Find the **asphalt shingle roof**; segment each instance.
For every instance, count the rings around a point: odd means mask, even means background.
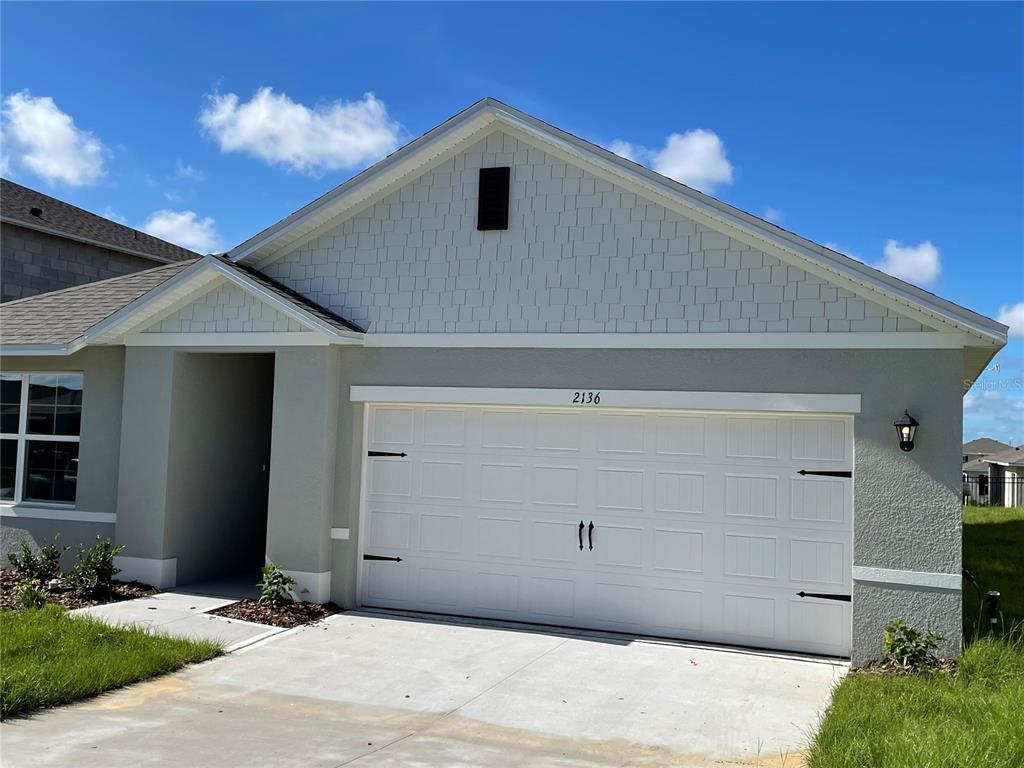
[[[991,454],[1007,450],[1012,446],[990,438],[977,438],[963,444],[963,454],[970,454],[977,453],[980,454]]]
[[[0,345],[49,344],[70,344],[81,338],[89,329],[159,286],[199,260],[194,258],[126,275],[0,304]],[[338,330],[364,332],[361,328],[252,268],[240,266],[220,257],[216,257],[221,263],[238,272],[290,303],[297,306]]]
[[[53,233],[75,240],[92,243],[115,250],[163,262],[175,262],[197,258],[200,254],[110,220],[6,179],[0,179],[0,221]],[[33,209],[39,210],[38,215],[32,213]]]
[[[1024,464],[1024,449],[1020,446],[1015,447],[1011,447],[1004,451],[983,457],[980,461],[987,463],[1012,464],[1016,465],[1020,464]]]
[[[0,344],[68,344],[78,339],[92,327],[133,301],[139,298],[194,263],[196,258],[138,272],[0,304]]]

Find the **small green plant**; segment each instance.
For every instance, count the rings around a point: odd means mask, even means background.
[[[18,608],[27,609],[41,608],[47,603],[47,598],[38,579],[31,578],[24,580],[14,588],[13,593],[14,602]]]
[[[291,589],[295,584],[294,579],[283,572],[277,564],[270,562],[262,568],[262,576],[259,583],[260,595],[258,602],[263,605],[274,606],[282,604],[289,596]]]
[[[77,561],[67,576],[68,583],[76,590],[87,595],[101,595],[108,594],[112,588],[114,576],[121,571],[114,564],[114,558],[124,550],[124,545],[113,546],[110,540],[97,536],[97,543],[87,549],[80,546]]]
[[[898,619],[889,623],[884,630],[884,653],[882,659],[882,666],[908,672],[916,672],[935,668],[940,663],[936,651],[944,638],[933,631],[921,632]]]
[[[11,553],[8,557],[10,564],[23,579],[34,579],[44,582],[60,576],[60,557],[71,548],[58,546],[59,534],[54,536],[53,543],[40,548],[38,556],[33,551],[31,543],[28,539],[23,537],[20,542],[21,554]]]

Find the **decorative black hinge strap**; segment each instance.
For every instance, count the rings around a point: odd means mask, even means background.
[[[852,471],[824,470],[809,470],[803,469],[798,471],[798,474],[803,475],[810,475],[834,477],[852,478]]]
[[[402,558],[398,556],[385,556],[368,554],[364,554],[363,557],[364,560],[377,561],[386,561],[401,562]]]
[[[851,601],[851,595],[832,594],[822,593],[812,593],[801,591],[796,594],[801,597],[824,599],[849,602]]]
[[[405,457],[408,455],[404,452],[395,452],[377,451],[369,450],[366,454],[370,457]]]

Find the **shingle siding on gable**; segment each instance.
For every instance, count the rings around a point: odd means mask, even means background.
[[[263,268],[267,275],[376,333],[655,332],[812,332],[923,331],[921,325],[705,227],[498,131],[366,210]],[[509,230],[483,233],[476,229],[478,168],[507,165],[513,167]]]
[[[232,284],[222,284],[147,329],[143,333],[227,333],[250,332],[297,332],[305,329],[299,323]]]

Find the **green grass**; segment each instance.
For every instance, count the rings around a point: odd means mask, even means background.
[[[927,673],[906,676],[854,673],[846,677],[834,694],[831,704],[809,752],[808,768],[1018,768],[1024,765],[1024,592],[1024,508],[1005,509],[969,507],[964,510],[964,567],[972,571],[982,591],[1000,590],[1003,615],[1002,636],[987,636],[987,623],[978,624],[979,602],[976,590],[966,584],[964,594],[965,634],[969,642],[956,673]]]
[[[40,609],[0,612],[0,716],[5,718],[39,709],[68,703],[118,687],[181,668],[184,664],[206,660],[220,653],[220,645],[209,641],[195,641],[150,634],[140,629],[111,627],[95,619],[69,615],[62,607],[50,605]]]
[[[995,590],[1001,593],[1000,603],[1006,628],[1024,623],[1024,508],[966,507],[964,511],[963,542],[963,566],[974,574],[976,582],[982,591]],[[978,633],[979,599],[977,591],[969,585],[964,584],[964,613],[965,635],[970,639]],[[981,629],[987,632],[987,622]]]

